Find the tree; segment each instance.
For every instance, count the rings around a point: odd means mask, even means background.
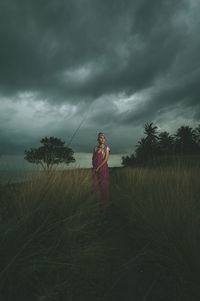
[[[130,157],[128,156],[124,157],[123,155],[122,158],[122,165],[124,165],[124,167],[131,166],[133,166],[135,163],[135,156],[133,153]]]
[[[170,155],[174,154],[174,140],[173,136],[169,136],[171,135],[166,131],[164,131],[160,133],[158,138],[158,142],[159,154],[162,155]]]
[[[72,162],[76,162],[73,156],[74,153],[72,149],[64,146],[65,142],[61,141],[60,139],[55,137],[51,137],[49,138],[45,137],[39,141],[44,145],[36,149],[34,148],[29,149],[31,150],[25,150],[25,155],[24,159],[31,163],[40,164],[44,170],[50,171],[52,169],[53,165],[63,163],[68,164]]]
[[[145,129],[144,133],[146,134],[146,137],[142,138],[141,139],[138,143],[136,147],[136,161],[140,163],[149,161],[156,157],[158,153],[158,141],[157,130],[157,126],[154,126],[153,123],[146,123],[145,125]]]
[[[198,146],[195,140],[195,130],[188,126],[181,126],[177,131],[175,135],[176,139],[175,141],[176,151],[179,154],[184,155],[188,155],[197,153],[198,149]]]
[[[158,128],[157,126],[153,126],[153,125],[152,121],[150,124],[148,123],[145,124],[145,130],[144,132],[149,140],[152,142],[155,142],[157,139],[158,138],[157,133],[157,128]]]
[[[200,123],[197,127],[196,129],[195,127],[194,133],[195,137],[195,141],[197,144],[198,149],[198,153],[200,153]]]
[[[141,139],[136,146],[136,159],[138,163],[143,163],[148,157],[148,147],[146,139],[146,136],[145,138],[141,138]]]

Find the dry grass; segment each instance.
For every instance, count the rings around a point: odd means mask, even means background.
[[[49,174],[40,172],[29,177],[26,182],[1,188],[1,219],[0,229],[1,248],[0,255],[1,261],[0,266],[2,300],[64,300],[128,300],[167,300],[196,301],[200,299],[199,284],[200,261],[199,202],[200,188],[199,181],[200,169],[193,167],[175,166],[168,168],[128,168],[113,170],[111,174],[111,196],[114,206],[107,216],[99,211],[92,188],[91,170],[77,169],[65,172],[57,170]]]

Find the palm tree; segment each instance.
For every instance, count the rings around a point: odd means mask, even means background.
[[[123,155],[122,158],[122,165],[124,165],[124,167],[131,166],[133,166],[135,163],[135,156],[133,153],[130,157],[128,156],[124,157]]]
[[[136,158],[138,162],[148,162],[152,160],[157,156],[158,152],[158,141],[157,130],[157,126],[154,126],[153,123],[146,123],[145,125],[145,129],[144,134],[145,132],[146,137],[142,138],[138,143],[136,147]]]
[[[146,161],[148,157],[148,150],[146,140],[146,138],[141,138],[141,139],[136,146],[136,159],[138,163],[141,163]]]
[[[170,155],[174,153],[174,140],[173,136],[172,136],[166,131],[164,131],[159,134],[159,139],[158,143],[159,151],[160,155]]]
[[[157,134],[157,128],[158,128],[157,126],[153,126],[153,125],[152,121],[151,123],[146,123],[145,126],[145,130],[144,132],[148,138],[149,139],[152,141],[156,140],[158,137],[156,134]]]
[[[185,154],[190,155],[188,154],[193,154],[197,153],[198,149],[197,142],[196,144],[195,137],[195,130],[188,126],[181,126],[177,131],[175,135],[175,140],[176,152],[179,154]]]
[[[199,149],[200,147],[200,124],[195,128],[194,133],[195,131],[195,140],[198,145]]]

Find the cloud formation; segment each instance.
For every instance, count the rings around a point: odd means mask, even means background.
[[[197,0],[159,0],[152,1],[140,0],[133,1],[105,0],[61,0],[55,1],[23,0],[19,3],[15,0],[2,0],[0,6],[0,35],[1,39],[0,58],[0,139],[2,152],[19,152],[28,147],[36,146],[43,136],[55,135],[68,141],[76,128],[85,117],[85,121],[72,144],[75,151],[90,152],[96,140],[96,134],[100,131],[104,131],[114,153],[130,152],[142,134],[145,123],[151,121],[158,122],[160,127],[174,129],[184,122],[194,126],[198,123],[200,114],[199,96],[200,58],[200,41],[198,37],[200,26],[199,20],[200,5]]]

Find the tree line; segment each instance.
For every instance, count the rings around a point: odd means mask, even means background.
[[[122,166],[131,166],[139,164],[150,164],[161,158],[168,158],[173,156],[194,155],[200,155],[200,124],[194,129],[188,126],[183,126],[179,127],[174,135],[170,135],[167,131],[158,132],[158,127],[152,123],[146,123],[144,127],[144,132],[145,136],[141,138],[138,142],[134,153],[130,156],[122,157]],[[39,164],[45,170],[49,171],[56,165],[63,163],[67,165],[75,162],[74,152],[70,147],[65,146],[65,142],[55,137],[46,138],[46,137],[39,141],[43,144],[38,148],[32,148],[29,150],[25,150],[25,155],[24,159],[31,163]]]
[[[155,162],[158,158],[174,156],[193,155],[200,155],[200,124],[195,128],[188,126],[183,126],[179,127],[174,135],[170,135],[167,131],[158,132],[158,127],[152,123],[146,123],[144,127],[144,132],[145,136],[141,138],[138,142],[136,146],[135,153],[129,156],[122,157],[122,166],[130,166],[138,164],[148,164],[152,162]]]

